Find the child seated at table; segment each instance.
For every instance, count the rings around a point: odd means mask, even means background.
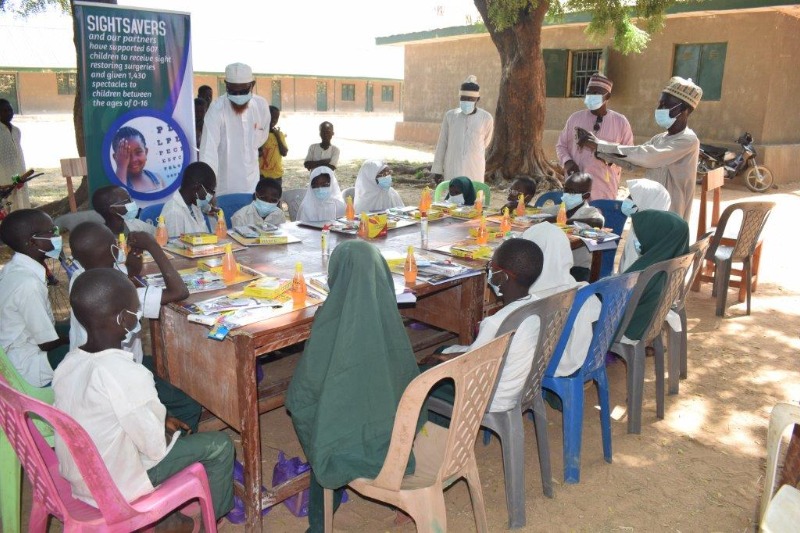
[[[269,178],[261,178],[257,184],[255,189],[253,202],[243,207],[234,213],[232,217],[232,226],[261,225],[265,223],[276,225],[280,225],[286,221],[284,213],[280,206],[280,201],[282,194],[281,182],[275,179]]]
[[[478,348],[494,339],[501,324],[512,311],[536,299],[529,291],[531,287],[539,278],[542,272],[543,262],[542,250],[532,241],[518,238],[511,238],[501,244],[495,251],[487,267],[487,282],[495,294],[503,303],[502,309],[481,321],[478,335],[470,346],[456,345],[447,347],[438,355],[431,356],[419,366],[424,371],[434,364]],[[518,328],[509,348],[494,395],[489,406],[489,412],[507,411],[515,406],[530,370],[539,331],[539,317],[528,317]],[[433,394],[450,402],[454,402],[454,391],[451,383],[442,383],[433,389]]]
[[[669,210],[671,205],[671,198],[666,188],[661,184],[653,180],[644,178],[627,180],[629,197],[622,202],[621,210],[627,217],[631,217],[634,213],[650,209],[665,211]],[[625,272],[639,257],[640,244],[634,231],[631,227],[626,237],[618,268],[618,272]]]
[[[520,194],[522,194],[524,198],[524,202],[525,206],[528,206],[536,194],[537,189],[536,182],[530,177],[523,176],[515,179],[512,183],[508,193],[507,202],[501,209],[502,210],[507,207],[512,215],[518,204]]]
[[[324,304],[317,312],[305,350],[298,363],[287,393],[286,406],[303,449],[312,469],[309,508],[309,532],[323,531],[323,488],[339,489],[357,477],[376,477],[383,466],[391,438],[396,411],[405,388],[419,373],[413,351],[397,306],[392,275],[387,264],[376,247],[364,241],[350,240],[338,245],[331,255],[328,268],[329,294]],[[341,500],[342,490],[334,490],[334,510]],[[414,472],[413,457],[409,462],[407,473]],[[418,425],[417,431],[426,418],[423,414]]]
[[[297,220],[304,222],[321,222],[335,220],[345,215],[345,206],[339,185],[334,172],[331,168],[324,166],[318,166],[311,171],[306,192],[297,214]]]
[[[93,222],[84,222],[75,227],[70,236],[70,246],[77,268],[70,280],[70,292],[82,273],[100,268],[116,268],[135,280],[141,272],[143,252],[148,252],[153,258],[163,277],[166,288],[148,287],[136,288],[143,317],[158,320],[162,305],[188,298],[189,293],[179,274],[172,265],[164,252],[151,235],[141,232],[131,232],[128,238],[129,251],[126,262],[120,262],[120,252],[114,236],[106,226]],[[168,427],[196,432],[202,410],[201,405],[176,387],[154,375],[156,389],[160,400],[166,407],[169,414]],[[127,352],[131,352],[135,362],[142,363],[151,373],[154,369],[153,357],[145,357],[138,323],[131,338],[121,346]],[[70,351],[82,346],[87,340],[86,330],[77,320],[75,313],[70,312]]]
[[[181,178],[181,186],[164,205],[161,214],[164,218],[169,237],[174,238],[186,233],[206,232],[210,231],[203,212],[209,209],[216,190],[216,177],[214,171],[207,163],[195,162],[187,166]]]
[[[0,239],[14,251],[14,255],[0,272],[0,345],[11,363],[23,379],[35,387],[43,387],[49,384],[53,377],[53,371],[60,363],[68,351],[68,324],[56,324],[48,297],[45,257],[58,258],[62,248],[62,238],[49,215],[35,209],[19,209],[9,214],[0,225]]]
[[[448,187],[448,193],[444,199],[445,202],[455,204],[458,206],[470,206],[474,205],[476,198],[476,194],[474,186],[472,182],[469,178],[462,176],[450,180]]]
[[[392,186],[392,170],[380,160],[367,160],[362,164],[355,182],[354,206],[356,213],[384,211],[396,207],[404,207],[404,203],[397,191]]]
[[[105,225],[116,235],[123,233],[127,236],[130,231],[142,231],[155,236],[155,226],[137,218],[139,207],[131,198],[129,193],[125,188],[111,185],[97,189],[92,196],[92,207],[103,217]]]
[[[115,269],[99,268],[84,273],[76,280],[70,295],[70,303],[77,319],[86,328],[87,340],[81,347],[70,351],[56,370],[53,380],[55,406],[73,417],[87,432],[94,443],[117,487],[128,502],[152,491],[171,476],[193,463],[200,462],[204,467],[208,478],[214,511],[218,519],[227,513],[233,505],[233,474],[234,447],[229,437],[221,432],[206,432],[183,436],[175,432],[168,446],[165,437],[166,409],[159,400],[151,372],[133,360],[133,354],[121,348],[124,343],[130,340],[138,325],[141,313],[136,289],[123,273]],[[96,505],[85,481],[61,439],[56,435],[55,449],[59,462],[59,472],[70,483],[74,497],[92,505]]]

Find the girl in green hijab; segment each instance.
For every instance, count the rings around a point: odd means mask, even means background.
[[[678,257],[689,253],[689,228],[687,222],[671,211],[646,210],[632,214],[632,226],[641,246],[641,255],[625,272],[642,271],[653,264]],[[652,278],[640,299],[635,312],[625,332],[625,336],[633,341],[641,339],[657,307],[664,285],[664,274],[662,273]]]
[[[462,176],[453,179],[449,182],[448,189],[448,196],[444,199],[447,201],[453,202],[459,205],[471,206],[474,205],[476,198],[476,194],[474,186],[472,182],[469,178]]]
[[[328,269],[329,296],[316,314],[310,336],[289,387],[285,404],[292,417],[293,425],[312,470],[309,506],[309,531],[315,532],[323,529],[323,487],[336,490],[334,496],[335,508],[341,500],[342,487],[355,478],[377,476],[386,457],[398,404],[406,387],[419,373],[413,351],[397,307],[392,276],[385,260],[374,246],[364,241],[352,240],[338,245],[331,256]],[[408,470],[413,473],[413,456],[409,461]]]

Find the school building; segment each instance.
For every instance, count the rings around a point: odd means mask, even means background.
[[[595,43],[584,34],[591,14],[572,13],[560,21],[546,23],[541,33],[546,72],[546,94],[545,149],[555,159],[555,142],[569,115],[582,108],[588,76],[599,70],[615,81],[610,107],[629,118],[637,142],[643,142],[660,131],[652,117],[660,92],[673,74],[694,79],[705,91],[702,102],[690,118],[690,125],[704,143],[737,148],[735,141],[745,130],[753,135],[761,162],[773,171],[777,183],[800,180],[800,115],[795,98],[800,82],[800,3],[757,0],[707,0],[696,3],[674,5],[668,12],[663,31],[654,34],[644,53],[624,55],[610,48],[610,41]],[[501,66],[499,55],[484,27],[475,24],[378,38],[376,44],[405,47],[403,121],[396,124],[395,140],[436,143],[443,114],[457,105],[459,85],[468,74],[475,74],[481,87],[481,106],[492,113],[496,107]]]

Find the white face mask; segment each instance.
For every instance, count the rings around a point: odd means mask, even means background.
[[[126,309],[120,312],[117,316],[117,324],[122,326],[122,318],[121,320],[122,313],[127,313],[136,316],[136,323],[132,329],[125,328],[126,335],[122,342],[123,345],[130,345],[133,340],[137,334],[141,331],[141,319],[143,315],[141,310],[134,313]]]
[[[604,96],[600,94],[585,94],[584,105],[591,111],[597,110],[603,106],[604,102]]]
[[[229,100],[233,103],[237,105],[245,105],[250,101],[252,97],[252,93],[250,92],[243,95],[234,95],[228,94],[227,96]]]
[[[495,271],[489,270],[487,277],[487,283],[494,293],[496,297],[500,298],[503,294],[500,288],[500,286],[493,283],[492,280],[494,276],[503,271]]]

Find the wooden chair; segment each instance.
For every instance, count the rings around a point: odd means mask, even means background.
[[[72,180],[73,177],[82,177],[88,174],[86,159],[85,157],[81,157],[77,158],[60,159],[62,175],[66,180],[70,210],[72,213],[77,212],[77,204],[74,192],[74,188]]]
[[[483,496],[474,451],[476,437],[482,417],[490,398],[503,356],[511,336],[510,332],[479,348],[441,364],[421,374],[408,385],[398,406],[390,446],[382,469],[375,479],[359,478],[347,484],[354,490],[366,497],[385,502],[403,510],[413,518],[419,532],[434,532],[447,531],[444,489],[462,477],[466,479],[469,489],[478,532],[487,532],[488,528]],[[419,414],[432,387],[446,378],[454,381],[456,393],[453,415],[449,430],[428,421],[417,434],[416,429]],[[333,490],[324,489],[325,532],[333,532]],[[412,448],[416,462],[415,473],[404,475]]]

